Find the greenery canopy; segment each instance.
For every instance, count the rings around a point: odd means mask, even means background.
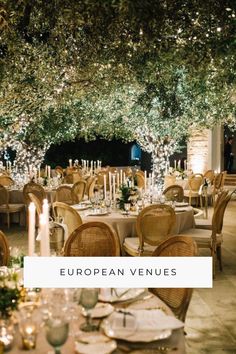
[[[2,149],[10,145],[18,151],[25,151],[21,156],[36,154],[39,150],[41,158],[50,144],[73,139],[79,136],[84,136],[89,139],[100,133],[107,138],[114,136],[125,138],[141,140],[145,133],[140,127],[146,126],[151,132],[155,141],[168,135],[173,136],[178,140],[187,132],[190,126],[212,126],[217,122],[228,120],[233,126],[235,114],[232,98],[235,82],[235,39],[236,27],[235,0],[207,0],[203,2],[196,0],[135,0],[0,0],[0,129]]]

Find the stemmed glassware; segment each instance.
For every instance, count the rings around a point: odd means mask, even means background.
[[[47,320],[46,325],[46,338],[48,342],[54,349],[54,354],[61,354],[61,347],[66,341],[68,337],[69,331],[69,324],[68,320],[65,316],[61,315],[53,315]],[[52,354],[52,351],[47,354]]]
[[[124,207],[126,214],[127,217],[129,214],[129,212],[131,207],[130,203],[124,203]]]
[[[97,325],[93,324],[91,321],[91,314],[90,310],[94,308],[97,303],[98,299],[98,289],[94,288],[83,288],[81,292],[80,299],[80,303],[85,311],[86,311],[86,322],[81,325],[80,328],[83,331],[87,332],[96,331],[97,329]]]

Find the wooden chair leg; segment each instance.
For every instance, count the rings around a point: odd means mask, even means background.
[[[223,271],[222,263],[222,259],[221,246],[218,246],[216,250],[217,254],[217,257],[219,264],[220,271]]]

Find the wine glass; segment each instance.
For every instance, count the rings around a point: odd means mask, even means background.
[[[62,316],[57,316],[49,318],[46,324],[46,338],[48,342],[54,349],[54,354],[61,354],[61,347],[66,341],[68,337],[69,329],[69,324],[67,319]],[[52,354],[52,352],[47,353]]]
[[[94,288],[85,288],[83,289],[82,289],[80,297],[80,303],[85,311],[86,313],[86,322],[81,325],[80,328],[82,331],[89,332],[97,330],[97,326],[91,322],[91,314],[90,310],[93,309],[96,304],[98,300],[98,289]]]
[[[124,207],[127,217],[129,215],[130,207],[131,207],[130,203],[124,203]]]

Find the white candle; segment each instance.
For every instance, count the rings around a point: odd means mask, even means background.
[[[126,182],[126,176],[124,171],[123,174],[123,184],[126,184],[127,180]]]
[[[72,165],[72,159],[69,159],[69,166],[71,169]]]
[[[45,167],[45,177],[47,177],[47,164]]]
[[[120,184],[120,179],[119,172],[117,172],[117,190],[119,188]]]
[[[35,252],[35,214],[36,208],[34,203],[32,202],[31,202],[28,209],[29,224],[28,231],[28,256],[33,256]]]
[[[49,233],[49,207],[47,199],[44,199],[43,202],[43,222],[42,220],[43,231],[45,232],[41,233],[41,239],[43,255],[41,252],[41,256],[50,256],[50,252]]]
[[[144,174],[144,190],[146,193],[147,181],[147,172],[145,169]]]
[[[102,176],[104,177],[104,199],[106,200],[107,195],[106,194],[106,175]]]
[[[123,184],[122,177],[123,173],[122,172],[122,168],[120,171],[120,184],[122,185]]]
[[[176,160],[174,160],[174,169],[176,169]]]
[[[48,166],[48,173],[47,173],[49,180],[51,177],[51,168],[52,167]]]
[[[178,163],[178,169],[182,168],[181,167],[181,160],[179,160]]]
[[[187,168],[187,162],[188,161],[184,160],[184,169],[186,172]]]
[[[9,161],[9,172],[11,172],[11,161]]]
[[[91,161],[91,173],[93,173],[93,161]]]
[[[116,198],[116,188],[115,175],[113,175],[113,198],[114,202]]]
[[[109,172],[109,177],[108,175],[109,179],[109,189],[111,195],[112,192],[112,183],[111,172]]]
[[[96,170],[96,161],[94,161],[94,170]]]

